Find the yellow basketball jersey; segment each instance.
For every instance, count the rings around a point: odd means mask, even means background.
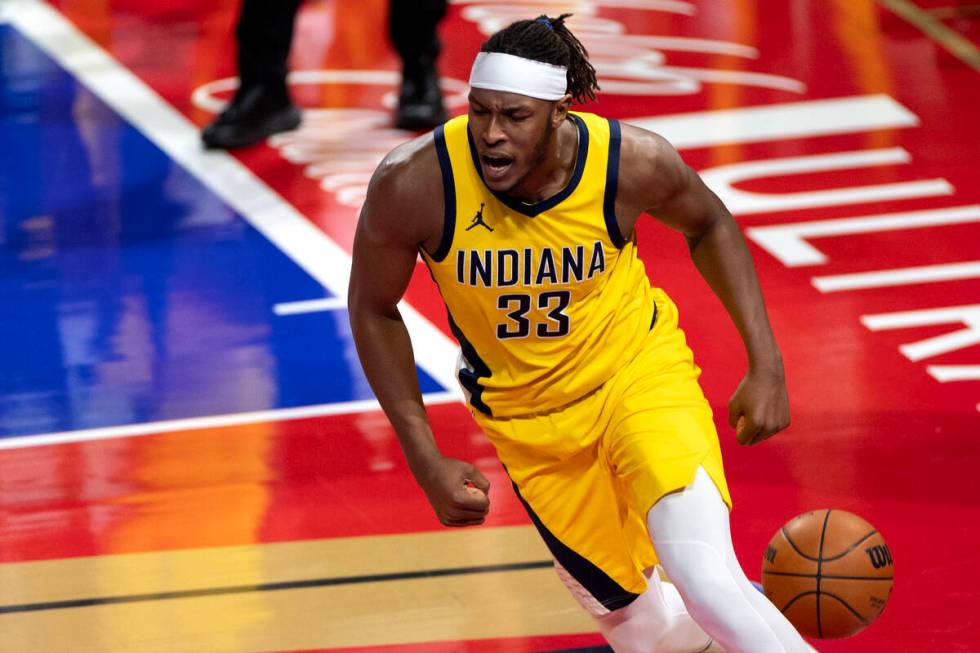
[[[459,378],[473,408],[496,418],[532,414],[561,408],[598,388],[636,354],[655,317],[655,305],[645,269],[636,252],[635,239],[623,239],[614,215],[619,159],[620,130],[618,122],[587,113],[571,113],[578,130],[578,153],[572,178],[561,192],[537,204],[527,204],[490,190],[484,183],[469,132],[467,116],[457,117],[435,131],[434,138],[443,179],[446,212],[443,238],[436,253],[422,252],[446,304],[452,329],[462,348],[462,361]]]

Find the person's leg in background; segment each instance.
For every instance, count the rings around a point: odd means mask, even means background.
[[[402,60],[403,73],[397,109],[395,115],[395,124],[398,128],[413,130],[427,130],[436,127],[447,119],[438,82],[436,63],[441,48],[437,32],[438,23],[446,13],[446,0],[390,0],[389,28],[392,44]]]
[[[231,148],[252,145],[272,134],[296,128],[300,124],[301,116],[299,109],[292,103],[287,86],[288,60],[293,34],[295,18],[302,0],[244,0],[235,33],[238,51],[237,57],[240,85],[229,106],[202,133],[203,143],[210,148]]]

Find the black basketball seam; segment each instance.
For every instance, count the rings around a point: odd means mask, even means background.
[[[851,552],[856,548],[862,544],[869,538],[876,534],[877,534],[877,530],[873,530],[862,538],[856,542],[850,547],[845,551],[839,555],[834,557],[824,559],[824,561],[833,561],[841,558],[845,556]]]
[[[866,626],[871,623],[857,612],[845,601],[840,597],[834,594],[826,592],[819,592],[814,590],[810,590],[797,595],[780,609],[784,614],[795,602],[804,597],[812,594],[817,595],[817,601],[819,604],[819,594],[823,594],[839,602]],[[820,637],[822,640],[822,628],[818,621],[818,628],[820,631]]]
[[[816,590],[810,590],[799,594],[794,597],[786,604],[780,609],[785,615],[785,611],[791,607],[796,601],[805,596],[812,594],[817,594]]]
[[[821,639],[823,637],[820,604],[822,574],[823,554],[826,530],[832,510],[828,509],[826,512],[820,538],[818,566],[816,580],[816,618],[818,629],[818,634]]]
[[[781,530],[783,535],[786,540],[795,551],[802,557],[809,560],[814,561],[818,561],[818,558],[810,556],[802,552],[795,544],[790,537],[784,526]]]
[[[829,575],[825,574],[821,578],[835,580],[893,580],[894,576],[884,577],[849,576]],[[763,570],[763,575],[787,576],[796,577],[815,578],[814,574],[790,572],[785,572],[767,571]]]
[[[856,617],[866,626],[871,623],[860,614],[856,611],[845,601],[840,597],[834,594],[830,593],[824,592],[825,595],[836,600],[842,604],[849,611]]]

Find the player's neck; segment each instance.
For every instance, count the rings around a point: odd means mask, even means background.
[[[569,117],[553,133],[546,146],[540,163],[535,166],[521,182],[506,194],[520,201],[530,204],[541,202],[558,193],[568,184],[574,171],[579,146],[578,139],[578,128]]]

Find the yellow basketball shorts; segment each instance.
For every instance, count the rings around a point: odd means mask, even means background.
[[[731,506],[713,414],[698,383],[700,372],[678,324],[677,308],[662,290],[653,289],[657,310],[654,322],[639,353],[596,391],[554,412],[509,418],[493,418],[477,412],[473,415],[496,448],[520,498],[553,555],[563,578],[567,575],[590,595],[582,604],[597,603],[600,612],[625,607],[647,588],[643,571],[657,563],[646,525],[646,514],[659,499],[692,483],[698,466],[703,466],[715,483],[727,505]]]

